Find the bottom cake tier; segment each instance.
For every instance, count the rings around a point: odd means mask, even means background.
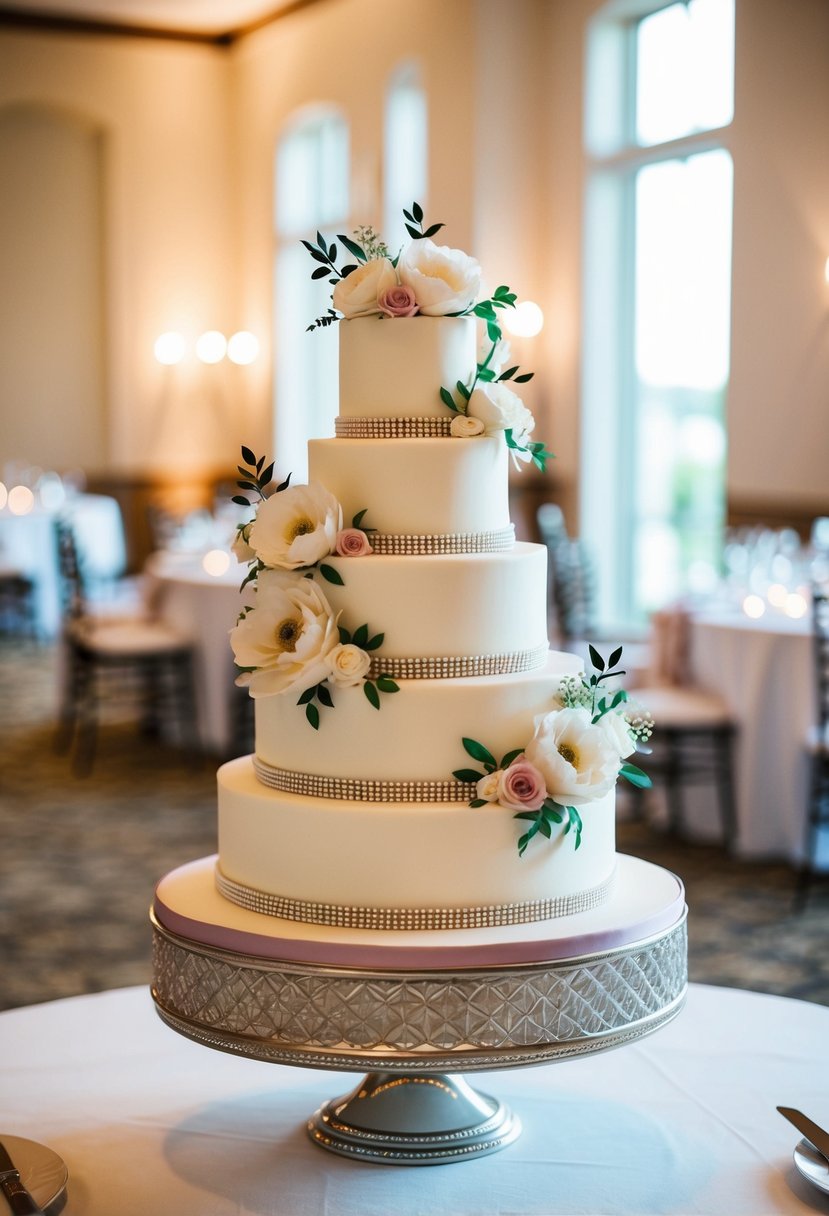
[[[686,911],[682,884],[673,874],[642,860],[620,855],[613,893],[603,905],[586,912],[534,924],[481,929],[414,932],[332,928],[291,922],[232,905],[217,892],[214,878],[215,858],[205,858],[170,873],[158,885],[153,910],[154,933],[153,996],[162,1019],[182,1034],[222,1050],[276,1062],[345,1069],[384,1068],[439,1072],[520,1066],[614,1047],[658,1028],[680,1011],[687,984]]]

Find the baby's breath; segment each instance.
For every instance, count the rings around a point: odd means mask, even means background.
[[[648,742],[653,732],[654,724],[650,711],[637,706],[633,706],[629,703],[624,716],[631,734],[634,739],[643,744]]]
[[[592,708],[593,693],[589,686],[585,684],[581,677],[573,676],[566,676],[559,682],[558,699],[563,708]]]
[[[387,258],[391,256],[388,247],[373,227],[363,225],[354,230],[354,238],[364,251],[368,259]]]

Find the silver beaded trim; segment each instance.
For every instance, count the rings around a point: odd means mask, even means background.
[[[216,865],[215,875],[217,890],[229,901],[248,910],[290,921],[351,929],[424,931],[487,928],[532,923],[583,912],[601,905],[609,896],[613,883],[613,876],[592,889],[558,897],[504,904],[467,907],[405,908],[338,905],[283,897],[249,887],[226,877]]]
[[[468,802],[476,797],[476,783],[453,780],[388,780],[335,777],[304,773],[272,766],[254,755],[253,764],[257,779],[266,786],[287,793],[345,801],[390,802]]]
[[[435,438],[450,437],[451,416],[441,417],[375,417],[357,418],[338,416],[335,421],[335,435],[339,438],[370,439],[399,438]]]
[[[515,542],[515,527],[511,524],[502,529],[473,533],[433,534],[413,535],[370,532],[369,539],[373,552],[382,555],[428,555],[486,553],[500,552],[512,549]]]
[[[391,657],[372,656],[369,674],[372,679],[382,674],[401,679],[438,679],[474,677],[515,673],[535,670],[543,666],[547,659],[548,649],[547,644],[523,651],[483,656]]]

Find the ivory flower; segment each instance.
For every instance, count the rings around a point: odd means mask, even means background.
[[[533,416],[519,396],[503,384],[490,383],[474,389],[468,403],[468,415],[480,419],[484,425],[484,431],[488,436],[508,429],[512,430],[515,442],[524,445],[535,424]]]
[[[323,592],[312,579],[275,570],[264,570],[258,577],[253,607],[231,631],[230,638],[237,665],[255,670],[243,672],[235,682],[241,686],[247,686],[254,697],[291,691],[298,694],[326,679],[330,674],[329,655],[340,642],[335,615]]]
[[[498,770],[487,774],[477,782],[476,791],[476,798],[489,802],[494,802],[498,801],[499,793],[499,782],[502,774],[502,770]]]
[[[518,758],[505,770],[501,774],[498,787],[498,801],[505,808],[520,811],[540,808],[547,795],[544,778],[536,767],[522,756]]]
[[[600,722],[593,726],[590,712],[582,707],[552,711],[535,719],[535,735],[525,750],[525,759],[535,766],[543,777],[549,798],[561,805],[578,807],[602,797],[614,787],[620,768],[620,757],[617,743],[612,740]]]
[[[617,749],[619,756],[623,759],[631,755],[635,750],[635,745],[631,732],[624,715],[614,711],[610,711],[601,717],[598,724],[603,728],[608,738]]]
[[[343,686],[351,686],[359,684],[367,676],[370,666],[370,655],[352,643],[336,645],[328,656],[330,676],[334,683]]]
[[[348,319],[380,313],[379,299],[387,290],[397,286],[397,275],[389,258],[376,258],[360,264],[349,274],[337,282],[334,288],[332,299],[333,305]]]
[[[450,426],[450,435],[454,437],[466,438],[481,435],[484,431],[484,424],[480,419],[471,417],[463,414],[456,414],[452,419]]]
[[[444,246],[437,246],[428,238],[412,241],[400,256],[397,269],[401,283],[412,289],[422,315],[439,316],[464,312],[477,301],[481,284],[481,269],[478,262],[461,251]]]
[[[313,565],[333,551],[338,533],[342,525],[342,511],[339,503],[323,486],[312,483],[306,486],[295,486],[274,494],[259,505],[256,517],[249,529],[248,542],[255,555],[268,567],[291,570]]]
[[[493,345],[487,334],[486,329],[482,328],[478,339],[477,350],[477,359],[480,364],[488,359],[487,366],[497,375],[506,367],[511,355],[511,349],[509,341],[502,337],[495,344],[495,349],[489,358]]]
[[[249,544],[249,534],[251,525],[250,522],[237,530],[231,546],[231,550],[239,563],[248,563],[256,559],[256,554]]]

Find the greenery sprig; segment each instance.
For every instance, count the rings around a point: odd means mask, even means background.
[[[304,705],[306,718],[315,731],[319,729],[320,721],[320,714],[318,706],[313,703],[315,698],[319,701],[320,705],[330,708],[334,708],[334,703],[328,684],[323,681],[303,692],[298,700],[297,705]]]
[[[341,644],[352,644],[363,650],[370,652],[376,650],[383,644],[384,634],[380,633],[369,637],[369,626],[365,624],[357,628],[352,634],[342,626],[338,626]],[[380,693],[390,694],[399,691],[399,686],[386,672],[373,679],[365,679],[363,683],[363,690],[366,697],[374,708],[379,710],[381,706]]]
[[[520,452],[529,452],[533,463],[543,473],[546,469],[546,461],[554,458],[554,453],[547,450],[543,442],[537,441],[531,441],[525,446],[517,443],[514,438],[512,428],[506,428],[505,433],[505,440],[508,448]]]
[[[571,677],[562,681],[559,688],[559,699],[565,708],[583,707],[589,710],[594,725],[606,714],[612,712],[625,712],[621,709],[629,700],[627,690],[617,689],[611,692],[602,687],[606,681],[617,679],[625,675],[624,669],[616,666],[621,662],[623,646],[617,647],[606,660],[591,643],[587,649],[594,672],[588,677]],[[640,752],[648,753],[647,742],[654,727],[649,716],[639,716],[632,723],[629,716],[625,715],[628,726]],[[652,786],[651,778],[637,766],[626,761],[621,766],[620,775],[637,788],[646,789]]]
[[[403,209],[406,230],[413,241],[432,237],[445,226],[444,223],[436,223],[431,225],[424,231],[422,226],[424,217],[423,207],[415,201],[411,206],[411,210]]]
[[[457,780],[467,783],[477,783],[486,775],[508,767],[519,756],[523,753],[523,748],[514,749],[506,754],[499,764],[492,753],[482,743],[464,736],[462,743],[465,750],[471,757],[481,763],[485,771],[481,772],[473,769],[461,769],[453,771],[453,775]],[[486,799],[476,798],[469,802],[470,807],[480,807],[488,804]]]
[[[238,465],[237,470],[241,477],[236,483],[237,487],[257,495],[260,501],[269,496],[265,491],[272,481],[275,464],[273,461],[265,467],[266,456],[257,458],[251,449],[246,446],[242,445],[240,451],[246,467]],[[235,495],[231,498],[233,503],[240,506],[249,507],[253,505],[248,499],[241,495]],[[284,491],[290,485],[291,473],[285,480],[277,486],[274,492]]]

